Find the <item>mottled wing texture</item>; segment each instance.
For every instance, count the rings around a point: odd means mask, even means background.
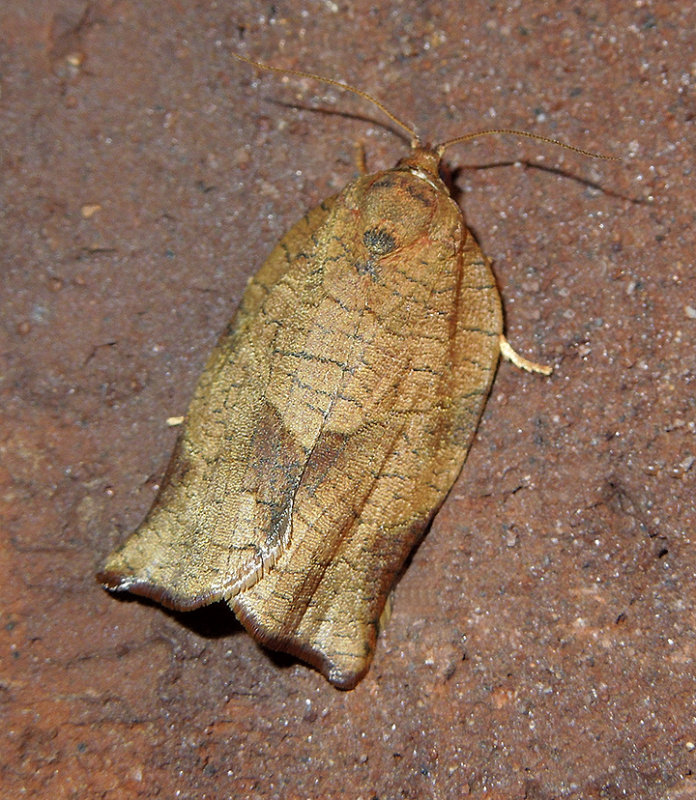
[[[434,153],[423,150],[393,169],[361,178],[301,220],[282,240],[247,289],[237,315],[211,357],[198,386],[160,494],[143,524],[107,562],[102,576],[109,587],[139,592],[178,608],[191,608],[224,597],[250,632],[268,647],[293,653],[319,668],[337,687],[350,688],[365,674],[373,654],[384,602],[410,552],[450,488],[462,467],[493,377],[502,325],[499,299],[490,270],[435,169]]]
[[[280,549],[288,531],[287,510],[298,479],[294,441],[285,433],[277,412],[265,399],[272,371],[268,356],[280,323],[270,320],[264,304],[272,304],[277,315],[280,304],[288,321],[298,312],[292,291],[282,280],[293,264],[306,265],[307,259],[302,250],[328,216],[332,199],[308,213],[276,246],[258,273],[250,279],[237,312],[211,353],[198,383],[157,498],[145,519],[129,539],[109,556],[99,577],[110,588],[145,595],[174,609],[189,610],[230,596],[268,562],[269,554]]]

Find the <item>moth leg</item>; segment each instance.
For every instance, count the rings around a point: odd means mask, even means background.
[[[391,618],[393,607],[393,597],[394,593],[392,590],[388,595],[379,619],[378,628],[379,631],[383,631]]]
[[[354,145],[354,154],[357,171],[362,176],[366,175],[368,172],[366,161],[366,155],[364,142],[358,140]]]
[[[535,373],[539,373],[548,376],[553,372],[553,367],[541,364],[528,360],[516,352],[512,347],[503,334],[500,334],[499,344],[501,357],[511,362],[517,367],[524,370]]]

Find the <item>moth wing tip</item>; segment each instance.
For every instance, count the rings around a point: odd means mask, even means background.
[[[128,591],[128,578],[122,574],[107,568],[106,564],[104,567],[96,573],[96,581],[105,589],[112,591]]]
[[[332,666],[325,671],[322,671],[329,682],[336,688],[343,691],[349,691],[355,688],[367,673],[369,666],[369,662],[361,668],[346,670],[335,665]]]
[[[322,674],[331,685],[340,690],[347,691],[354,689],[367,673],[371,664],[375,646],[366,641],[361,655],[352,652],[341,652],[329,643],[310,639],[299,631],[285,630],[280,626],[271,626],[264,620],[260,620],[256,613],[234,598],[228,602],[238,620],[259,645],[272,651],[283,652],[308,664]]]
[[[120,593],[125,592],[145,598],[174,611],[192,611],[217,601],[221,599],[218,593],[200,593],[189,595],[177,594],[165,587],[146,580],[136,575],[126,574],[113,569],[108,569],[108,562],[103,569],[97,572],[96,579],[107,591]]]

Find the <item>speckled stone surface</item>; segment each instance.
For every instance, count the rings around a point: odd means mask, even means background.
[[[0,615],[0,784],[5,797],[197,798],[583,798],[683,800],[696,796],[695,618],[696,300],[693,255],[695,203],[696,13],[689,3],[383,2],[203,3],[130,0],[13,2],[0,8]],[[469,461],[395,592],[394,612],[367,678],[353,692],[340,693],[304,664],[259,649],[222,606],[178,616],[149,603],[111,598],[93,576],[104,556],[134,528],[150,505],[175,437],[165,418],[183,412],[208,350],[232,313],[248,278],[284,231],[309,208],[354,177],[354,143],[363,140],[372,168],[392,164],[405,150],[372,108],[325,87],[256,73],[230,58],[231,49],[286,67],[308,68],[364,87],[434,141],[484,127],[513,126],[619,156],[622,162],[600,162],[527,141],[485,139],[447,153],[460,203],[501,284],[510,340],[524,355],[556,365],[550,380],[501,366]],[[312,106],[353,115],[310,112]]]

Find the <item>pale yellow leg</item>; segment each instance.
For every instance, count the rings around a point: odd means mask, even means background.
[[[553,372],[553,367],[530,361],[517,353],[508,342],[504,335],[501,334],[499,343],[501,356],[512,363],[519,368],[530,372],[542,374],[548,376]]]
[[[354,146],[355,148],[355,160],[357,169],[360,175],[366,175],[367,171],[365,147],[363,142],[356,142]]]
[[[380,616],[378,626],[380,631],[384,630],[384,629],[388,623],[392,613],[393,605],[393,590],[388,596],[384,607]]]

